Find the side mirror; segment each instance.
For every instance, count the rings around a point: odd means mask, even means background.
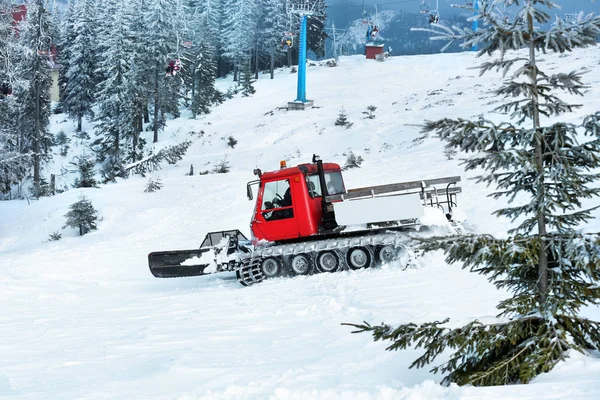
[[[247,186],[247,194],[248,200],[253,200],[253,194],[250,183],[248,183]]]
[[[253,196],[252,187],[250,186],[257,184],[255,185],[260,185],[260,180],[254,180],[256,181],[251,181],[247,183],[247,194],[248,200],[253,200]]]

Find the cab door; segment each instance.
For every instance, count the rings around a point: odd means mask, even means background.
[[[280,180],[268,181],[263,183],[260,197],[257,202],[257,210],[253,224],[253,230],[257,239],[263,239],[271,241],[290,239],[299,237],[299,231],[294,211],[294,206],[292,202],[293,196],[289,178]]]

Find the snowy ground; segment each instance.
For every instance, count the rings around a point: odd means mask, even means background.
[[[383,64],[356,56],[341,59],[338,68],[309,67],[308,94],[319,108],[297,113],[277,109],[295,97],[296,76],[283,69],[273,81],[262,75],[253,98],[234,98],[198,120],[183,118],[170,122],[159,145],[168,145],[188,139],[195,141],[184,160],[151,175],[162,179],[165,188],[155,193],[144,193],[146,178],[136,177],[97,189],[73,190],[40,201],[0,201],[0,399],[478,399],[600,399],[600,353],[584,356],[578,353],[529,385],[482,388],[438,386],[440,377],[423,370],[407,369],[419,351],[387,352],[385,343],[374,343],[368,334],[352,335],[342,322],[421,322],[451,317],[454,324],[494,317],[496,303],[505,296],[483,278],[445,264],[440,254],[429,254],[417,268],[405,270],[393,265],[381,269],[275,280],[243,289],[232,275],[163,280],[151,277],[145,257],[149,251],[196,248],[207,231],[238,228],[246,234],[253,204],[245,199],[245,183],[253,179],[252,168],[276,169],[281,158],[292,164],[310,161],[313,152],[342,165],[349,150],[365,158],[363,168],[345,173],[347,188],[459,174],[467,178],[456,160],[447,160],[440,142],[434,139],[417,140],[423,119],[485,115],[498,120],[504,117],[488,113],[501,102],[489,92],[499,84],[498,75],[490,74],[479,80],[473,53],[447,55],[395,57]],[[595,47],[566,56],[542,56],[546,65],[555,70],[587,69],[586,82],[590,87],[581,110],[564,118],[575,123],[581,115],[597,111],[600,100],[600,54]],[[487,189],[465,179],[459,203],[469,218],[469,229],[497,234],[506,232],[508,222],[489,216],[500,205],[485,197]],[[89,197],[103,218],[97,231],[81,237],[67,228],[59,242],[46,242],[49,234],[62,228],[68,208],[82,193]],[[226,159],[233,169],[228,175],[185,176],[191,164],[200,172]],[[333,125],[342,106],[355,126],[348,130]],[[72,134],[73,124],[56,115],[52,130]],[[377,105],[376,119],[362,119],[368,105]],[[51,170],[58,173],[71,158],[57,158]],[[585,315],[600,320],[600,308],[589,308]],[[225,142],[230,134],[240,142],[233,150]]]

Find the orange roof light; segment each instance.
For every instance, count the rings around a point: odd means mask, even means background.
[[[286,168],[287,166],[286,162],[285,160],[281,160],[280,163],[280,169]]]

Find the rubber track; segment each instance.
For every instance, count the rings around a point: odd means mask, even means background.
[[[407,244],[411,239],[404,234],[397,232],[392,232],[358,237],[329,239],[319,241],[293,244],[269,246],[262,249],[257,249],[251,253],[248,257],[242,260],[241,266],[237,269],[236,274],[239,281],[242,285],[247,286],[263,281],[266,278],[261,268],[261,264],[264,259],[270,257],[274,257],[291,256],[301,254],[309,254],[314,255],[322,251],[329,250],[337,250],[342,257],[340,261],[341,265],[339,269],[343,269],[346,263],[345,256],[348,249],[355,247],[366,247],[370,249],[371,257],[376,257],[375,250],[377,246],[395,245],[405,247],[411,256],[413,253]],[[312,274],[319,273],[314,264],[311,273]],[[377,260],[372,260],[372,266]],[[287,269],[284,265],[281,270]],[[285,274],[280,272],[279,277]]]

